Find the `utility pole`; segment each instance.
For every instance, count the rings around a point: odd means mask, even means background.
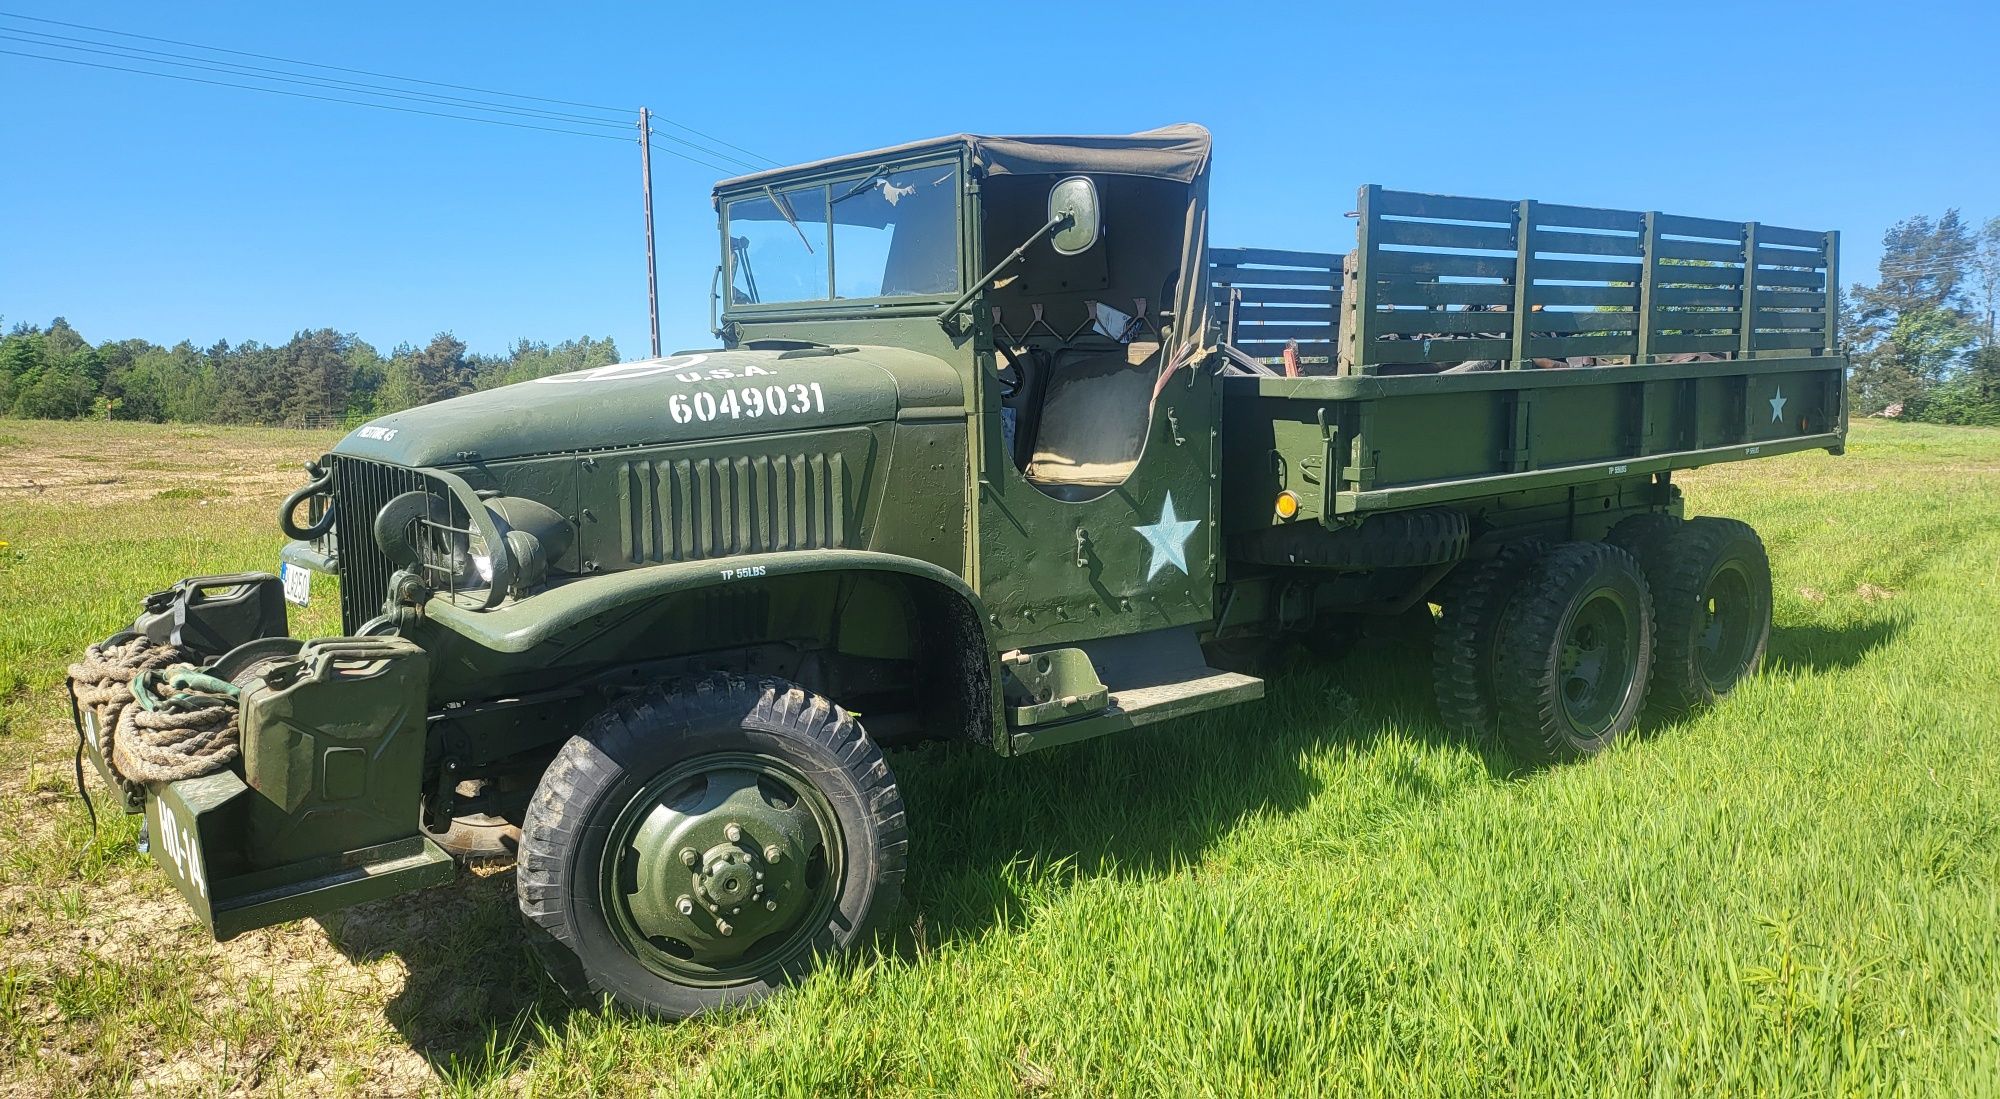
[[[652,358],[660,358],[662,353],[659,322],[650,158],[650,110],[642,106],[639,111],[639,119],[645,227],[645,236],[651,352]]]

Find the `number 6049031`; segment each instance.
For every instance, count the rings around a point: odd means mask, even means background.
[[[750,386],[713,391],[700,391],[691,395],[679,393],[671,395],[668,402],[669,411],[675,422],[684,424],[694,421],[710,422],[719,419],[749,419],[826,411],[825,397],[820,382],[784,385]]]

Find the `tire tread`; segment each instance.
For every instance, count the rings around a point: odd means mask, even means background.
[[[568,857],[599,794],[624,776],[617,760],[641,740],[723,720],[809,741],[834,758],[858,790],[868,812],[875,871],[868,926],[854,929],[855,942],[879,929],[893,916],[907,865],[908,827],[900,791],[884,757],[857,720],[836,704],[787,681],[771,677],[752,678],[724,674],[656,687],[616,701],[564,744],[546,770],[524,818],[517,882],[518,906],[529,928],[530,944],[559,986],[578,999],[594,1000],[610,993],[591,976],[577,951]],[[628,1004],[645,1012],[673,1015],[654,1004]]]

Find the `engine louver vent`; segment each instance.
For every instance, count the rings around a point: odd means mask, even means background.
[[[842,455],[817,453],[786,456],[624,462],[619,466],[623,543],[628,561],[639,564],[702,559],[738,554],[845,546],[849,506]]]

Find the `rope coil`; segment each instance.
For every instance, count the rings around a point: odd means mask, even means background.
[[[163,783],[210,774],[224,769],[240,755],[237,716],[238,687],[197,670],[183,650],[128,631],[89,647],[83,659],[68,668],[77,702],[97,720],[100,752],[118,776],[131,783]]]

